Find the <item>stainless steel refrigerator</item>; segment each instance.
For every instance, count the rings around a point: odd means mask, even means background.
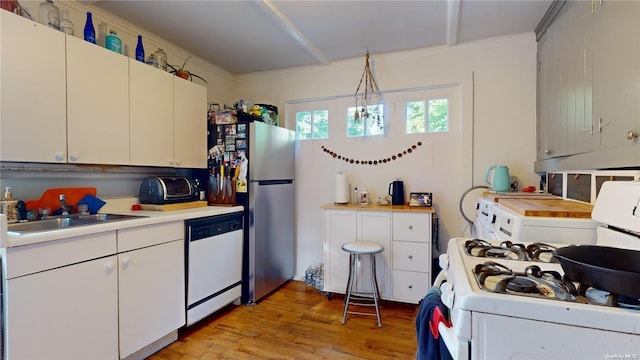
[[[242,302],[246,304],[254,304],[294,276],[295,247],[294,238],[295,198],[294,182],[295,168],[294,131],[257,121],[240,121],[235,124],[216,126],[213,141],[217,143],[223,160],[222,170],[238,180],[232,181],[234,187],[231,192],[235,197],[235,203],[245,206],[242,291]],[[216,164],[211,167],[214,174],[221,167]],[[224,164],[229,164],[228,170],[224,168]]]

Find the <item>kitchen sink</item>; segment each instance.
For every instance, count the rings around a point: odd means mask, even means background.
[[[75,215],[51,217],[47,219],[28,222],[21,222],[8,224],[8,233],[15,235],[20,235],[30,233],[56,230],[60,229],[64,229],[72,227],[83,226],[110,222],[142,218],[147,216],[113,214],[101,214],[79,215]]]

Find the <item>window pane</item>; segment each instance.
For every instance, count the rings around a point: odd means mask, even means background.
[[[429,109],[428,126],[429,132],[445,132],[449,130],[448,109],[448,99],[435,99],[433,100],[429,100]]]
[[[412,101],[406,103],[406,133],[424,133],[426,121],[425,116],[425,101]]]
[[[367,106],[367,114],[365,114],[360,110],[357,122],[355,118],[356,107],[349,107],[347,117],[347,136],[365,136],[380,135],[384,134],[384,104],[378,104],[376,105],[371,105]]]
[[[384,134],[384,108],[383,104],[378,104],[376,105],[369,105],[367,108],[368,113],[368,117],[365,118],[365,122],[367,126],[366,135],[380,135]]]
[[[310,139],[312,130],[311,126],[311,112],[298,112],[296,115],[296,130],[297,138],[302,139]]]
[[[318,110],[313,112],[313,139],[323,139],[328,138],[328,110]]]
[[[356,108],[354,107],[349,107],[347,110],[347,137],[362,136],[364,135],[364,121],[359,118],[356,122],[355,118],[355,114]]]

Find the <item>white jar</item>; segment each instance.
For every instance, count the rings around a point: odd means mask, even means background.
[[[360,204],[363,205],[368,205],[369,203],[369,193],[367,189],[362,189],[360,195]]]

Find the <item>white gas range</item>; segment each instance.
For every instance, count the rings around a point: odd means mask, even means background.
[[[554,247],[561,248],[567,244],[547,244],[553,247],[531,247],[531,242],[524,242],[520,245],[497,240],[481,241],[472,239],[456,238],[449,241],[447,253],[441,256],[440,265],[444,269],[439,278],[447,278],[441,287],[443,303],[450,309],[450,324],[443,322],[438,325],[439,332],[454,359],[617,359],[640,359],[640,306],[637,298],[613,295],[599,289],[590,289],[562,276],[564,272],[560,263],[550,263]],[[638,258],[637,270],[640,274],[640,182],[608,182],[603,186],[592,215],[595,220],[608,225],[598,228],[596,246],[612,246],[636,251]],[[578,238],[571,241],[577,244],[591,244]]]

